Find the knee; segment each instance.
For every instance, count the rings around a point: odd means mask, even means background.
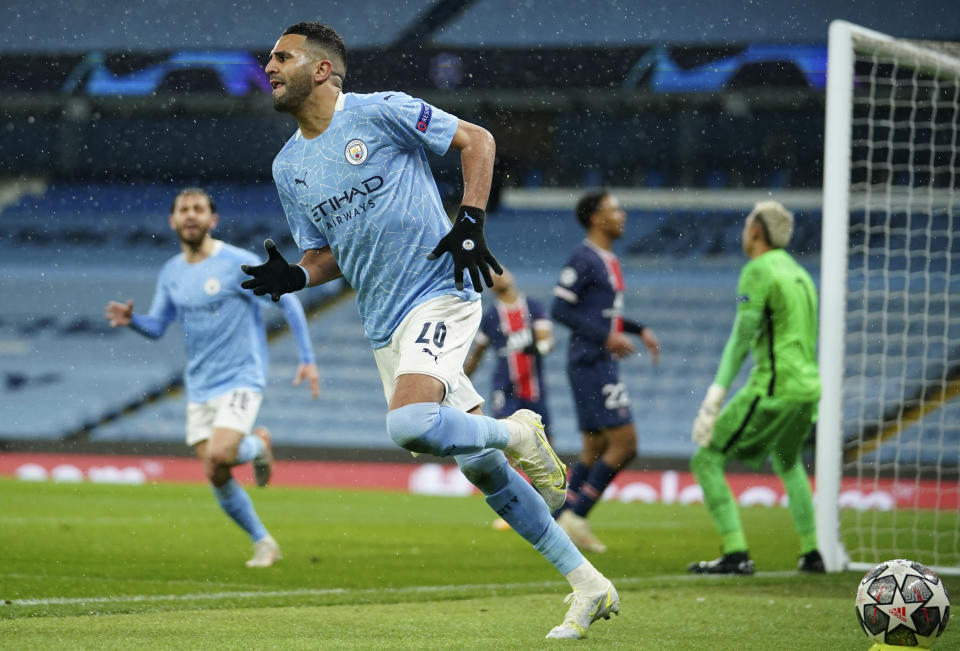
[[[207,472],[214,472],[219,467],[229,467],[235,464],[236,460],[236,449],[231,449],[225,446],[219,446],[211,445],[207,451],[206,466],[211,469]]]
[[[719,454],[705,447],[701,447],[692,457],[690,463],[690,469],[698,479],[706,472],[713,470],[722,470],[723,467],[722,458]]]
[[[204,468],[205,474],[209,482],[215,487],[220,487],[229,481],[232,476],[231,467],[226,464],[222,464],[214,463],[209,457],[204,460]]]
[[[433,448],[426,439],[439,420],[439,403],[414,403],[389,411],[386,420],[387,430],[391,440],[399,446],[410,451],[421,453],[427,453],[434,452]]]
[[[774,453],[770,457],[772,468],[777,475],[782,478],[788,475],[795,473],[800,468],[802,472],[802,462],[799,456],[796,457],[791,465],[787,465],[782,456],[778,453]]]

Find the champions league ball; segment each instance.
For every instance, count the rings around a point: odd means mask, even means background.
[[[949,597],[943,583],[935,573],[920,563],[903,559],[896,559],[881,563],[866,573],[860,581],[856,597],[856,613],[860,624],[866,635],[879,644],[889,646],[929,648],[943,632],[949,620]]]

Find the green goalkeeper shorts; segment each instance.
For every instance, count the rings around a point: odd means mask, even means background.
[[[789,401],[739,390],[721,411],[716,422],[710,448],[722,453],[727,458],[734,457],[753,467],[759,467],[769,455],[776,454],[787,469],[793,466],[817,416],[818,402]]]

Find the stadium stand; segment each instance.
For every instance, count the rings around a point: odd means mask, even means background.
[[[103,305],[110,299],[133,298],[140,309],[149,305],[158,268],[177,248],[166,228],[166,206],[178,185],[57,184],[46,188],[33,184],[0,212],[0,238],[5,243],[0,284],[6,307],[0,319],[0,396],[5,417],[0,423],[0,438],[12,440],[57,440],[83,430],[91,442],[182,442],[184,396],[177,391],[184,355],[174,331],[159,342],[147,342],[133,332],[109,329],[102,318]],[[688,429],[703,390],[711,380],[735,312],[731,299],[742,262],[738,240],[743,215],[738,210],[630,210],[629,240],[618,244],[627,272],[627,310],[659,332],[664,351],[659,368],[642,359],[626,360],[622,370],[640,421],[641,457],[685,457],[693,451]],[[381,450],[391,446],[383,432],[384,402],[376,371],[352,299],[336,303],[310,320],[323,382],[322,399],[311,403],[302,389],[290,386],[297,358],[288,334],[272,338],[269,388],[260,419],[274,430],[278,446]],[[501,207],[488,221],[488,239],[528,294],[548,302],[564,255],[583,235],[566,210]],[[272,184],[208,184],[223,220],[220,236],[256,252],[267,235],[292,248]],[[882,424],[885,414],[944,374],[927,361],[939,355],[915,333],[905,333],[895,310],[887,309],[884,323],[866,323],[867,330],[885,334],[870,343],[876,364],[884,363],[883,346],[907,346],[905,381],[865,389],[874,399],[868,418]],[[569,455],[579,448],[563,353],[567,332],[558,327],[558,350],[547,359],[547,376],[557,449]],[[904,427],[903,441],[944,436],[949,442],[960,436],[959,428],[942,426],[960,421],[960,406],[953,401]],[[793,248],[817,278],[819,213],[801,211]],[[960,297],[949,295],[922,308],[940,314],[960,314]],[[478,390],[489,395],[489,358],[475,374]],[[304,301],[317,305],[340,289],[312,289]],[[946,341],[960,342],[960,322],[946,320]],[[924,244],[916,237],[903,243],[903,264],[909,264],[909,247]],[[281,323],[279,311],[268,310],[266,320]],[[872,457],[884,462],[883,446]],[[960,459],[943,459],[944,464],[957,466]],[[934,272],[958,273],[938,266]],[[847,391],[865,391],[851,384]]]

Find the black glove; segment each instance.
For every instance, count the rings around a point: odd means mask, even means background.
[[[503,273],[501,266],[487,248],[483,232],[485,213],[482,209],[466,206],[461,206],[451,229],[440,241],[434,250],[426,257],[431,260],[436,259],[449,251],[454,261],[454,279],[458,290],[463,290],[463,274],[464,268],[469,272],[474,289],[478,292],[482,292],[481,274],[488,287],[492,287],[493,283],[489,268],[492,268],[498,275]]]
[[[257,266],[241,265],[241,270],[254,277],[241,282],[241,287],[245,289],[251,289],[255,295],[261,296],[269,293],[274,302],[279,301],[282,294],[297,291],[305,287],[307,280],[303,269],[295,265],[288,264],[271,239],[266,239],[263,245],[269,257],[265,263]]]

